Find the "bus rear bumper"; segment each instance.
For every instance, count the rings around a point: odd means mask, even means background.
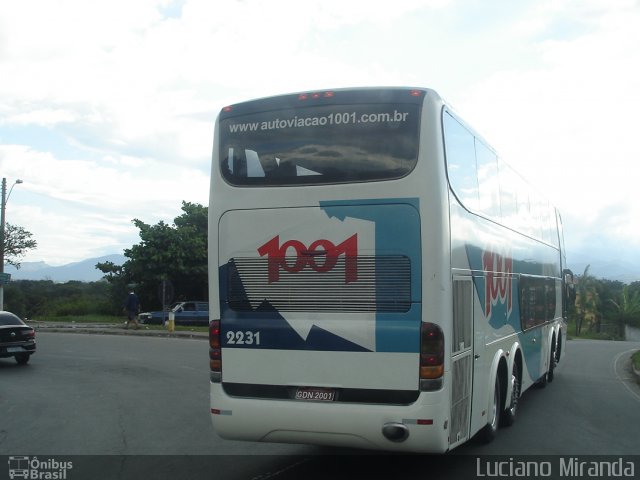
[[[224,392],[220,383],[211,383],[211,413],[214,430],[224,439],[285,443],[295,443],[393,451],[442,453],[449,449],[447,415],[437,393],[422,393],[416,402],[410,405],[370,405],[327,402],[314,402],[311,409],[310,402],[291,400],[273,400],[230,397]]]

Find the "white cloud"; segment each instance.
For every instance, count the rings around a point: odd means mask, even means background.
[[[38,242],[38,249],[28,253],[27,260],[45,259],[52,263],[58,264],[120,251],[139,241],[137,230],[130,221],[136,217],[150,224],[163,220],[170,222],[179,214],[182,200],[206,204],[208,193],[208,176],[201,171],[178,165],[172,171],[167,165],[153,160],[133,157],[112,157],[104,162],[81,160],[62,160],[49,153],[35,151],[23,146],[0,145],[0,164],[9,179],[21,178],[25,182],[13,193],[7,221],[22,226],[32,233]]]
[[[46,205],[35,207],[12,206],[10,213],[22,227],[31,232],[38,245],[36,249],[29,252],[24,261],[37,261],[43,259],[52,265],[61,265],[88,258],[96,257],[114,253],[121,253],[124,248],[128,248],[138,241],[136,228],[129,222],[129,226],[123,217],[109,216],[98,217],[84,214],[71,214],[67,211],[57,211]]]
[[[9,108],[12,114],[0,120],[5,124],[54,126],[65,121],[73,129],[90,130],[89,139],[74,138],[74,131],[68,134],[70,141],[92,147],[88,142],[95,142],[122,154],[132,147],[146,155],[170,161],[177,158],[196,166],[208,158],[214,117],[221,106],[232,101],[293,90],[381,82],[399,78],[386,72],[383,65],[370,72],[344,61],[345,51],[336,48],[333,33],[348,26],[363,24],[385,26],[409,12],[425,8],[442,9],[447,0],[415,0],[402,2],[389,9],[387,2],[357,0],[352,2],[329,0],[321,2],[271,1],[257,0],[225,2],[185,1],[180,19],[162,17],[161,12],[171,5],[166,1],[85,2],[81,0],[11,2],[0,14],[0,24],[4,33],[0,49],[0,97],[0,111]]]
[[[62,109],[44,109],[36,109],[29,111],[7,115],[4,119],[0,119],[0,123],[8,125],[38,125],[51,127],[61,123],[70,123],[77,119],[76,115],[70,111]]]
[[[566,220],[576,230],[567,232],[568,243],[584,247],[594,235],[605,236],[610,242],[623,241],[640,245],[640,211],[630,199],[637,182],[633,162],[640,157],[640,145],[637,141],[636,113],[640,108],[640,71],[636,68],[640,63],[640,52],[636,47],[640,42],[640,12],[634,2],[605,3],[593,1],[585,11],[572,2],[561,4],[563,14],[573,14],[573,20],[589,26],[568,38],[546,39],[547,27],[558,19],[558,12],[549,8],[557,2],[549,3],[530,19],[531,25],[537,25],[527,33],[540,39],[538,46],[542,64],[534,69],[521,69],[496,72],[463,94],[463,103],[473,123],[479,125],[486,136],[513,166],[546,192],[561,209]]]

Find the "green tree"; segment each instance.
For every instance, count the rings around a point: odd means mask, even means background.
[[[618,300],[623,291],[625,284],[621,281],[605,279],[597,279],[595,282],[595,288],[597,293],[598,305],[598,321],[596,327],[597,332],[606,334],[613,333],[612,329],[615,329],[615,335],[618,336],[619,331],[617,323],[617,311],[613,303]]]
[[[114,264],[113,262],[108,261],[96,264],[96,268],[102,271],[106,275],[102,278],[107,281],[110,301],[110,314],[119,314],[122,310],[124,299],[127,293],[128,284],[126,275],[125,275],[123,266]]]
[[[614,307],[617,313],[616,317],[620,336],[624,339],[624,325],[628,323],[634,323],[640,316],[640,291],[637,290],[631,294],[629,285],[625,285],[618,301],[610,300]]]
[[[173,285],[176,299],[207,299],[207,208],[198,204],[183,202],[181,215],[175,218],[172,226],[162,221],[153,226],[137,219],[132,220],[139,230],[140,242],[124,252],[128,260],[121,266],[108,262],[95,265],[105,274],[105,279],[112,285],[112,295],[114,306],[120,306],[124,301],[127,287],[134,286],[144,310],[161,308],[161,302],[158,292],[159,286],[163,280],[170,280]]]
[[[579,336],[585,323],[590,329],[595,323],[598,315],[599,305],[599,299],[596,287],[597,283],[596,279],[589,273],[590,265],[587,265],[582,275],[577,275],[575,308],[576,312],[576,336]]]
[[[30,232],[19,226],[17,226],[7,223],[5,227],[4,248],[5,262],[20,269],[20,258],[29,250],[37,247],[37,243]]]

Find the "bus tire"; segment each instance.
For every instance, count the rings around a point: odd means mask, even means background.
[[[511,398],[509,404],[503,412],[500,418],[500,422],[501,426],[511,426],[515,422],[521,389],[521,381],[519,368],[517,363],[514,362],[511,377]]]
[[[547,374],[545,371],[545,374],[536,381],[535,384],[534,384],[536,388],[542,389],[546,388],[548,382],[547,378]]]
[[[558,338],[556,344],[555,354],[556,362],[556,367],[558,363],[559,364],[562,354],[562,331],[561,329],[558,333]]]
[[[547,375],[546,375],[548,383],[552,382],[554,378],[554,372],[557,362],[556,351],[555,346],[552,351],[551,351],[549,363],[549,369]]]
[[[479,438],[482,443],[490,443],[496,438],[500,422],[501,404],[501,388],[499,376],[496,374],[492,407],[489,413],[491,417],[487,424],[479,431]]]

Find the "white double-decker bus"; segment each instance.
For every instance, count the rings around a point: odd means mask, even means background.
[[[225,438],[270,442],[309,443],[401,451],[446,452],[477,434],[490,441],[500,426],[513,424],[520,394],[533,385],[550,382],[563,350],[568,289],[560,215],[531,188],[432,90],[403,88],[358,88],[285,95],[231,105],[220,111],[215,128],[209,214],[211,416],[216,433]]]

